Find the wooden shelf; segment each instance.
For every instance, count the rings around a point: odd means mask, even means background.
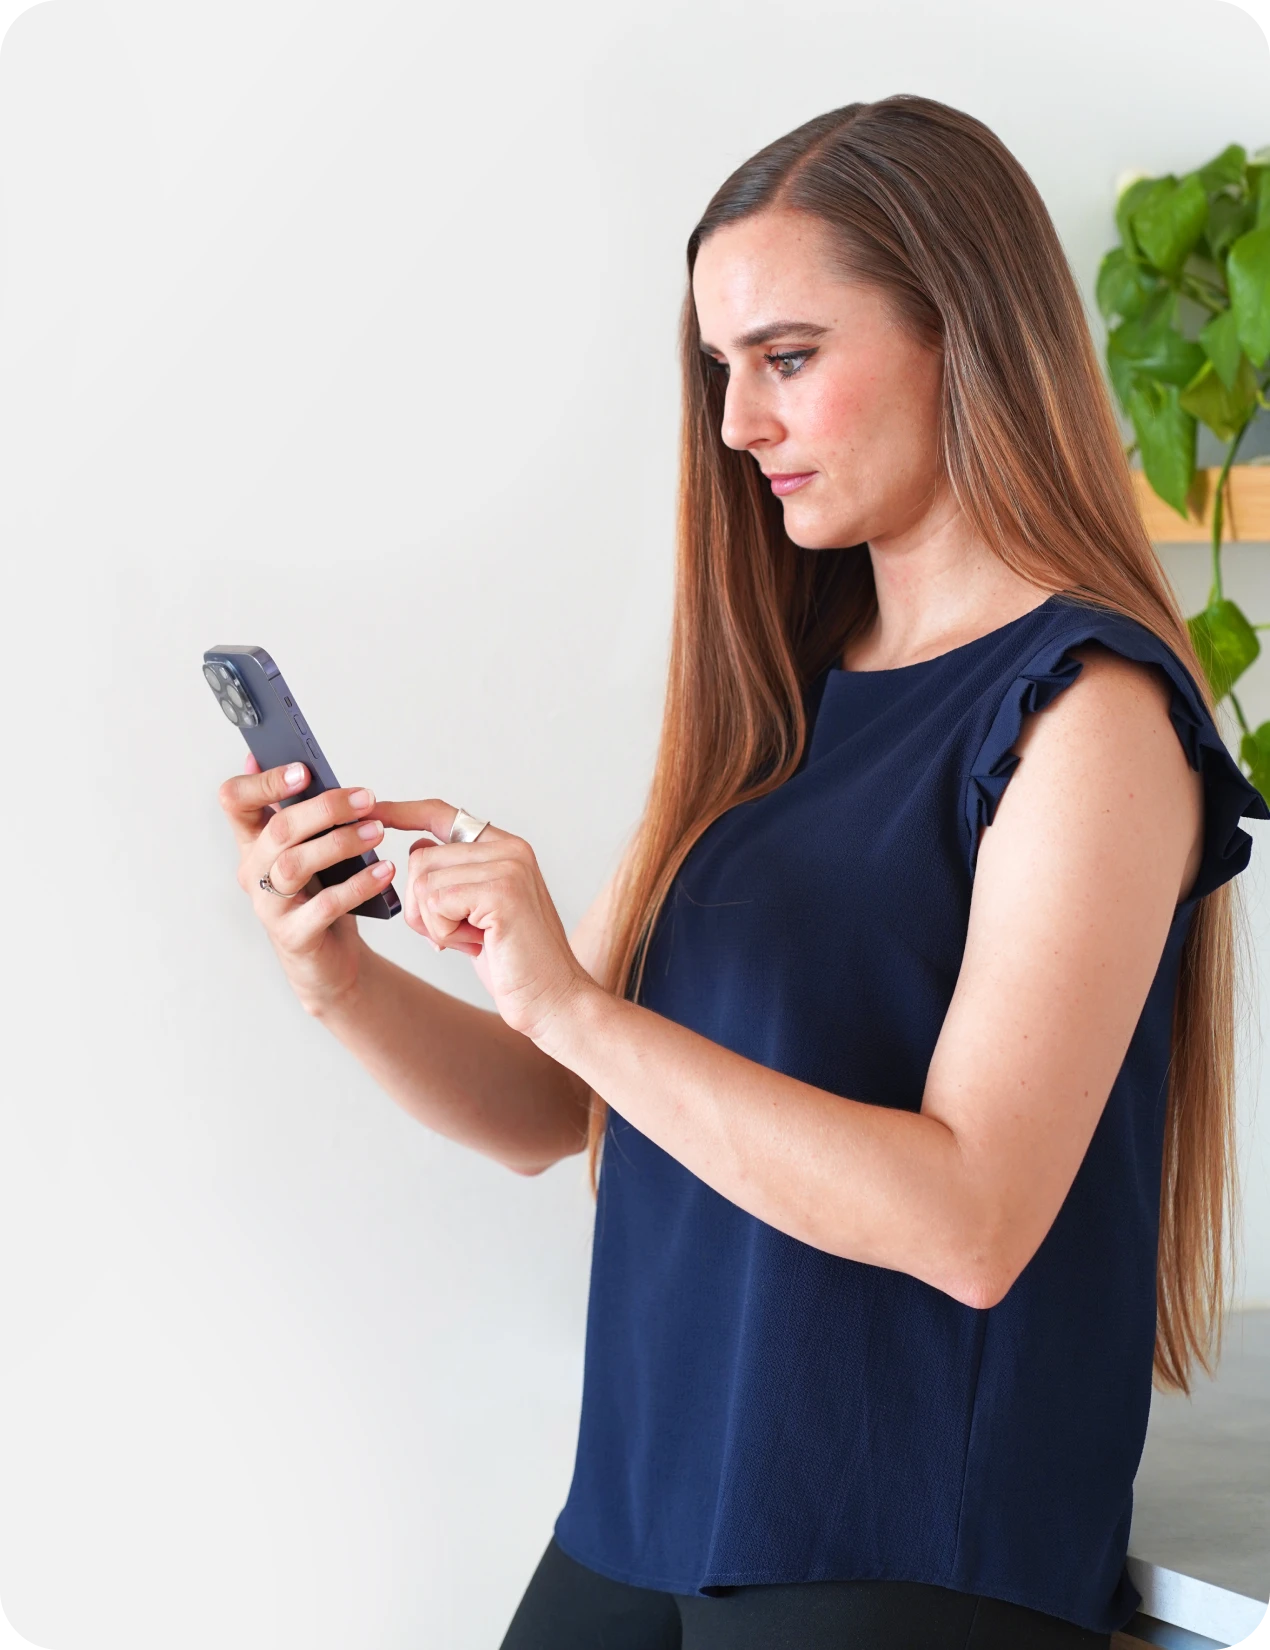
[[[1139,506],[1152,541],[1159,543],[1209,542],[1211,531],[1211,505],[1220,471],[1217,467],[1198,470],[1191,494],[1189,520],[1185,520],[1151,490],[1141,469],[1132,471]],[[1270,542],[1270,465],[1232,465],[1225,491],[1223,540]]]

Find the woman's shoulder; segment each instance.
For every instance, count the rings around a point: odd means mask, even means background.
[[[1099,638],[1090,637],[1067,644],[1064,655],[1079,666],[1079,674],[1072,674],[1081,691],[1060,693],[1051,704],[1052,716],[1026,719],[1017,745],[1021,753],[1041,723],[1063,724],[1079,736],[1113,741],[1120,750],[1131,748],[1134,742],[1153,734],[1168,733],[1174,747],[1180,744],[1169,729],[1176,695],[1180,689],[1153,648],[1143,648],[1146,658],[1120,651]]]
[[[1080,672],[1061,669],[1069,654],[1078,655],[1079,663],[1102,657],[1121,661],[1120,678],[1132,676],[1131,665],[1158,665],[1195,704],[1207,712],[1190,664],[1184,661],[1177,648],[1146,623],[1092,597],[1066,590],[1051,595],[1033,614],[1038,623],[1028,635],[1020,637],[1020,671],[1035,676],[1058,672],[1064,686]]]
[[[1021,635],[1011,657],[1002,660],[994,726],[985,743],[985,753],[1000,755],[1006,747],[995,750],[1004,735],[1012,745],[1028,712],[1042,710],[1061,697],[1068,701],[1067,715],[1075,716],[1077,704],[1090,716],[1100,708],[1150,720],[1163,710],[1172,720],[1192,767],[1199,767],[1204,745],[1226,749],[1190,661],[1183,659],[1177,648],[1143,621],[1082,595],[1066,591],[1053,594],[1031,615],[1037,622]],[[1085,682],[1084,692],[1074,697],[1064,694],[1078,680]]]
[[[1204,781],[1177,735],[1172,712],[1176,688],[1155,662],[1130,658],[1095,641],[1084,641],[1068,650],[1081,667],[1074,691],[1063,692],[1044,714],[1027,718],[1014,747],[1033,808],[1047,817],[1052,831],[1089,837],[1101,829],[1121,838],[1127,852],[1149,849],[1150,857],[1169,861],[1177,850],[1187,854],[1179,889],[1189,891],[1201,866],[1203,840]]]
[[[1056,751],[1065,740],[1102,764],[1128,776],[1146,762],[1175,767],[1179,786],[1189,781],[1177,757],[1177,744],[1203,790],[1207,852],[1193,898],[1244,868],[1252,841],[1235,823],[1242,816],[1270,818],[1270,808],[1240,770],[1223,737],[1190,668],[1173,646],[1140,620],[1065,591],[1049,599],[1037,613],[1038,624],[1021,640],[1018,656],[1006,670],[990,724],[972,762],[966,798],[966,822],[973,851],[1023,753],[1037,736],[1030,713],[1055,708],[1045,738]],[[1080,693],[1065,692],[1080,680]]]

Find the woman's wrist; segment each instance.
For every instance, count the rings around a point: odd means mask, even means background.
[[[575,1062],[583,1059],[587,1048],[612,1020],[615,1010],[620,1010],[620,1000],[585,974],[580,974],[570,989],[564,993],[536,1025],[529,1035],[536,1046],[560,1064],[578,1072],[579,1067]]]
[[[366,991],[376,967],[384,960],[358,936],[357,940],[355,966],[349,978],[337,986],[326,986],[307,992],[297,988],[297,995],[306,1013],[332,1030],[355,1019],[364,1005]]]

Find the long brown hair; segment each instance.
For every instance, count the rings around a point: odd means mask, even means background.
[[[723,182],[690,237],[681,340],[683,398],[676,590],[664,718],[648,801],[616,882],[605,983],[618,994],[637,997],[652,925],[691,846],[724,810],[784,783],[798,765],[806,734],[803,689],[875,617],[876,599],[867,545],[807,552],[785,536],[781,510],[749,457],[722,442],[723,388],[701,352],[690,278],[699,247],[718,227],[770,208],[810,213],[831,227],[845,274],[883,288],[913,336],[943,351],[941,453],[952,493],[969,523],[1006,564],[1029,581],[1134,618],[1170,646],[1188,668],[1211,711],[1214,704],[1183,619],[1136,508],[1128,465],[1076,284],[1046,206],[1025,170],[985,124],[925,97],[903,94],[822,114],[758,152]],[[1220,1346],[1234,1199],[1234,902],[1229,882],[1198,902],[1182,957],[1174,1019],[1162,1178],[1154,1378],[1160,1388],[1187,1391],[1195,1358],[1211,1373]],[[596,1193],[607,1105],[592,1093],[588,1138],[590,1187]]]

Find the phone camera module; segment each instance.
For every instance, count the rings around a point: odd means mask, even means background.
[[[259,726],[260,717],[242,680],[231,666],[220,662],[204,662],[203,673],[205,679],[216,694],[218,703],[227,719],[234,725],[247,728]]]

